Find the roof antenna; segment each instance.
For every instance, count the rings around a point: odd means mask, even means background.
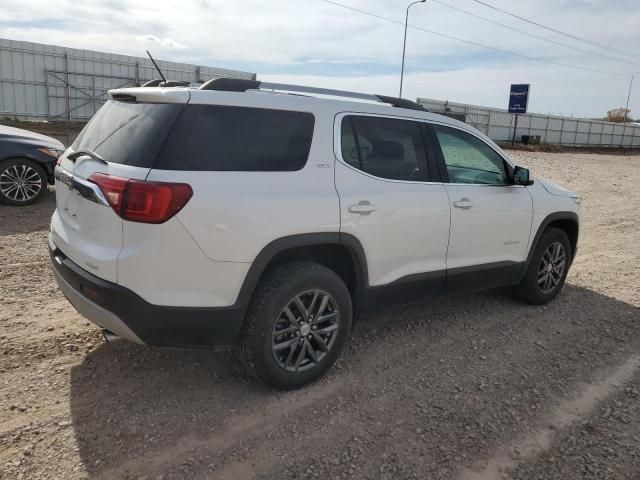
[[[152,56],[148,50],[146,50],[147,55],[148,55],[159,74],[162,79],[165,84],[167,81],[162,72],[155,61]]]

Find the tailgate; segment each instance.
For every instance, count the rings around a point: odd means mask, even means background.
[[[70,259],[84,269],[105,280],[117,283],[117,260],[121,250],[123,241],[122,228],[123,221],[111,207],[97,185],[87,180],[92,173],[103,173],[131,178],[144,179],[148,173],[148,168],[131,167],[115,164],[105,165],[89,160],[77,167],[65,157],[60,166],[56,167],[56,210],[53,215],[51,229],[53,242]],[[73,152],[69,150],[66,154]]]
[[[99,173],[139,180],[145,179],[183,105],[116,101],[110,99],[96,114],[69,149],[62,156],[56,169],[56,210],[53,215],[51,229],[53,242],[67,257],[84,269],[105,280],[117,283],[117,261],[123,245],[123,220],[112,208],[98,185],[90,181],[91,175]],[[76,156],[82,150],[90,153]]]

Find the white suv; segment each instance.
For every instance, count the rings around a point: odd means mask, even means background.
[[[476,130],[450,118],[428,113],[413,102],[387,97],[246,80],[214,79],[199,87],[158,87],[115,90],[55,167],[57,208],[52,218],[50,245],[53,269],[60,287],[76,309],[111,335],[155,346],[220,348],[238,346],[246,368],[264,383],[283,389],[298,387],[317,378],[338,359],[358,314],[448,294],[500,286],[513,286],[520,297],[533,304],[547,303],[559,293],[575,254],[578,238],[580,197],[543,179],[529,179],[529,170],[515,166],[498,146]]]

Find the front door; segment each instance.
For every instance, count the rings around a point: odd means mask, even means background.
[[[446,262],[449,277],[455,285],[448,285],[448,290],[490,287],[508,283],[515,278],[525,260],[532,221],[532,198],[527,188],[510,184],[509,178],[510,174],[509,167],[501,155],[481,139],[467,132],[452,127],[433,125],[434,131],[440,147],[441,159],[445,167],[447,179],[445,185],[451,205],[451,228]]]

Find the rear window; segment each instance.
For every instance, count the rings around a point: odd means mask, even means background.
[[[310,150],[314,126],[314,117],[311,113],[240,107],[200,105],[191,105],[186,108],[171,136],[167,146],[154,168],[174,170],[225,171],[294,171],[302,169],[306,163]]]
[[[176,104],[158,104],[127,102],[109,100],[99,109],[91,120],[78,136],[72,146],[73,150],[86,149],[92,150],[110,162],[147,168],[152,166],[167,136],[184,105]]]

